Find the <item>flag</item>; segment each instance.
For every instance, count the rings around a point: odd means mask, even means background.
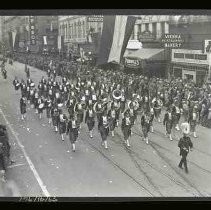
[[[9,42],[10,49],[13,50],[13,45],[12,36],[12,32],[10,32],[12,31],[8,32]]]
[[[60,52],[61,50],[61,35],[59,35],[58,38],[58,48]]]
[[[100,65],[109,63],[113,63],[120,64],[128,42],[134,27],[136,19],[136,17],[132,16],[105,16],[103,22],[103,27],[102,34],[100,42],[99,53],[98,51],[97,65]]]
[[[51,21],[50,31],[53,31],[53,25]]]
[[[16,31],[12,31],[12,46],[14,50],[15,41],[17,32]]]
[[[44,45],[47,45],[47,36],[43,36]]]

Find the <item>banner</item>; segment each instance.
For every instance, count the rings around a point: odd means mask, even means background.
[[[43,41],[44,45],[47,45],[47,36],[43,36]]]
[[[35,16],[29,16],[29,22],[30,36],[30,41],[31,45],[36,45],[36,37],[35,30],[36,32],[35,23]]]
[[[60,52],[61,50],[61,36],[59,34],[58,39],[58,48]]]
[[[14,50],[15,41],[17,32],[16,31],[12,31],[12,46]]]
[[[135,25],[136,17],[132,16],[125,16],[121,15],[123,16],[106,16],[104,17],[102,34],[100,42],[99,55],[97,59],[97,64],[100,65],[110,63],[120,64],[123,58],[124,53],[130,37]]]

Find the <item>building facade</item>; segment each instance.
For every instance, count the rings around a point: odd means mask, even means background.
[[[169,24],[169,30],[171,34],[180,34],[183,38],[184,42],[181,49],[172,49],[171,58],[171,69],[170,73],[176,77],[179,77],[185,79],[191,79],[200,86],[205,82],[211,80],[211,75],[210,71],[211,67],[211,23],[211,16],[179,16],[177,17],[171,17]]]
[[[168,34],[169,32],[169,16],[159,15],[138,15],[137,18],[134,28],[133,32],[130,39],[139,40],[142,44],[144,49],[145,48],[158,48],[162,47],[160,40],[163,36],[164,34]]]
[[[24,51],[29,50],[32,52],[39,52],[43,50],[44,41],[43,40],[43,36],[47,36],[48,41],[48,48],[55,48],[56,46],[58,34],[58,16],[4,16],[4,20],[3,23],[4,27],[3,32],[3,40],[8,49],[12,50],[11,47],[10,39],[8,34],[11,33],[9,32],[15,33],[15,38],[18,43],[18,45],[15,50],[23,52]],[[34,30],[35,44],[31,44],[31,28],[30,21],[33,17],[34,25]]]
[[[78,54],[80,46],[81,46],[93,41],[89,41],[89,35],[91,34],[95,34],[102,31],[102,23],[103,25],[102,19],[99,21],[89,21],[89,16],[80,16],[74,15],[76,16],[59,16],[59,35],[63,36],[64,38],[65,51],[68,53]]]

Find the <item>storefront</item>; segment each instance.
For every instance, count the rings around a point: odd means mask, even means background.
[[[129,51],[125,53],[124,58],[124,63],[125,71],[130,73],[134,73],[141,74],[151,77],[155,76],[156,77],[165,77],[166,63],[164,49],[143,48],[133,52],[134,51]]]
[[[192,50],[178,49],[174,49],[172,50],[171,69],[171,73],[173,77],[191,80],[200,86],[205,82],[206,82],[209,77],[210,73],[209,54],[205,53],[203,53],[199,50]]]

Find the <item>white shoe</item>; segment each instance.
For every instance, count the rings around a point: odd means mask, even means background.
[[[196,132],[193,133],[194,138],[197,138]]]
[[[72,151],[75,152],[75,144],[73,142],[72,147]]]
[[[171,141],[173,140],[171,135],[171,133],[169,137]]]
[[[155,128],[151,127],[151,132],[154,133],[154,129]]]
[[[92,131],[90,131],[90,138],[93,138]]]
[[[111,131],[112,137],[114,137],[114,131]]]
[[[128,147],[130,147],[129,140],[126,141]]]
[[[104,143],[105,147],[105,149],[108,149],[107,142],[106,140]]]

